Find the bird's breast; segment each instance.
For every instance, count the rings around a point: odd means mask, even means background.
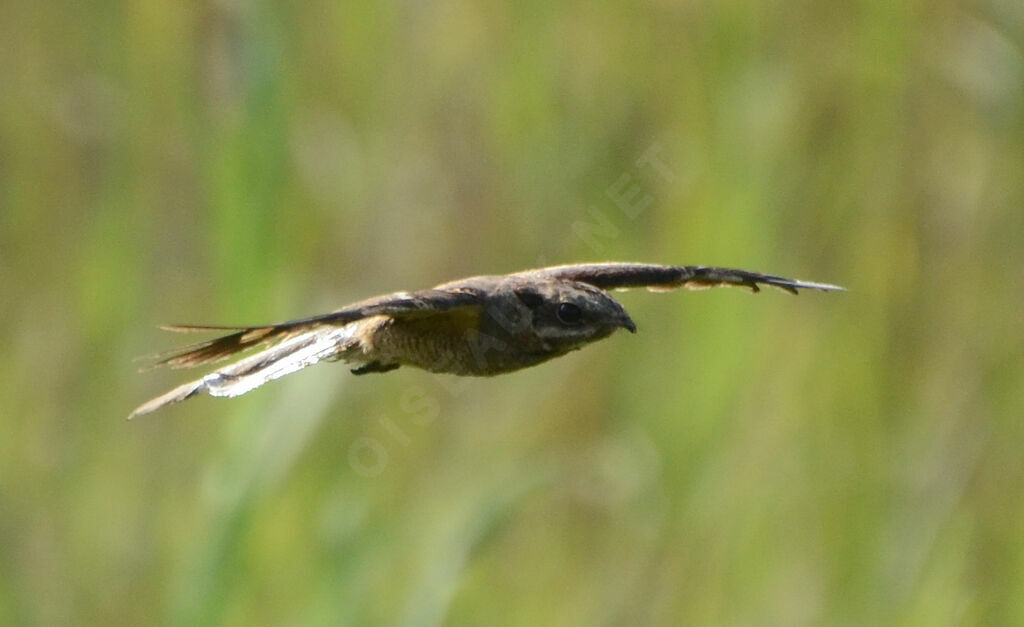
[[[523,340],[500,330],[482,330],[481,311],[475,308],[468,308],[439,315],[403,318],[384,318],[365,342],[364,352],[383,363],[397,363],[436,372],[470,376],[490,376],[534,365],[551,357],[524,350]]]

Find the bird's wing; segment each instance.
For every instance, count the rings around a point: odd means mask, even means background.
[[[134,410],[129,418],[150,413],[164,406],[181,401],[204,392],[215,397],[233,397],[243,394],[271,381],[337,355],[340,348],[353,339],[353,326],[321,326],[308,327],[305,331],[295,333],[272,346],[191,382],[179,386],[168,392],[145,403]]]
[[[338,327],[366,318],[380,315],[407,318],[435,315],[458,309],[481,306],[482,297],[479,291],[461,286],[452,286],[447,288],[436,288],[412,292],[399,292],[362,301],[332,312],[311,317],[266,325],[243,327],[228,327],[193,325],[164,325],[163,329],[180,332],[235,331],[216,338],[186,346],[170,352],[151,356],[155,366],[168,366],[174,368],[190,367],[217,362],[255,346],[279,342],[289,337],[306,332],[318,327]]]
[[[827,291],[843,291],[841,287],[823,283],[806,282],[783,277],[735,269],[699,266],[666,266],[631,263],[599,263],[556,266],[520,273],[520,275],[581,282],[606,290],[645,287],[653,291],[668,290],[684,287],[690,289],[701,289],[719,286],[744,286],[757,293],[760,285],[772,286],[796,294],[799,289],[811,289]]]
[[[182,385],[138,407],[129,417],[146,414],[167,405],[181,401],[201,393],[224,397],[238,396],[266,383],[324,360],[337,359],[357,338],[354,322],[374,316],[390,316],[404,319],[437,315],[481,306],[483,294],[469,286],[453,285],[410,293],[400,292],[363,301],[333,312],[312,317],[256,327],[218,327],[187,325],[168,326],[163,328],[181,332],[230,330],[235,332],[220,337],[188,346],[166,354],[153,356],[157,365],[166,365],[177,368],[207,364],[225,359],[242,351],[264,344],[272,345],[196,380]]]

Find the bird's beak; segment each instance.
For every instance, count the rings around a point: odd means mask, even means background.
[[[636,333],[637,328],[635,324],[632,320],[627,314],[623,314],[623,315],[618,321],[618,325],[632,333]]]

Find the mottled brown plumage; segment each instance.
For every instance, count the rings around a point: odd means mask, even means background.
[[[214,331],[231,333],[155,357],[155,364],[179,368],[216,363],[251,348],[269,344],[264,350],[177,388],[140,406],[130,416],[141,415],[205,391],[214,396],[238,396],[269,381],[321,361],[345,361],[356,365],[353,374],[390,371],[404,365],[436,372],[470,376],[491,376],[539,364],[603,338],[622,327],[635,333],[635,325],[624,308],[605,291],[643,286],[655,291],[682,288],[699,289],[717,286],[743,286],[757,293],[760,285],[769,285],[796,294],[799,289],[842,290],[836,286],[726,268],[615,263],[600,263],[549,267],[506,275],[471,277],[415,292],[399,292],[362,301],[330,313],[275,324],[249,327],[222,327],[179,325],[163,327],[178,332]]]

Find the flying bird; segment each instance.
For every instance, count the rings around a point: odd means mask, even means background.
[[[353,365],[352,374],[383,373],[405,366],[464,376],[491,376],[534,366],[604,338],[621,328],[635,333],[636,327],[625,308],[606,291],[642,287],[656,292],[679,288],[700,289],[721,286],[741,286],[757,292],[762,284],[797,294],[799,289],[838,291],[844,288],[828,284],[807,282],[742,270],[697,266],[669,266],[628,263],[600,263],[555,266],[502,275],[469,277],[415,292],[398,292],[365,300],[326,314],[261,326],[239,327],[173,325],[162,327],[176,332],[218,332],[224,335],[154,357],[155,365],[182,368],[217,363],[249,349],[264,345],[265,349],[172,390],[136,408],[129,419],[203,393],[218,397],[235,397],[288,374],[323,361],[343,361]]]

